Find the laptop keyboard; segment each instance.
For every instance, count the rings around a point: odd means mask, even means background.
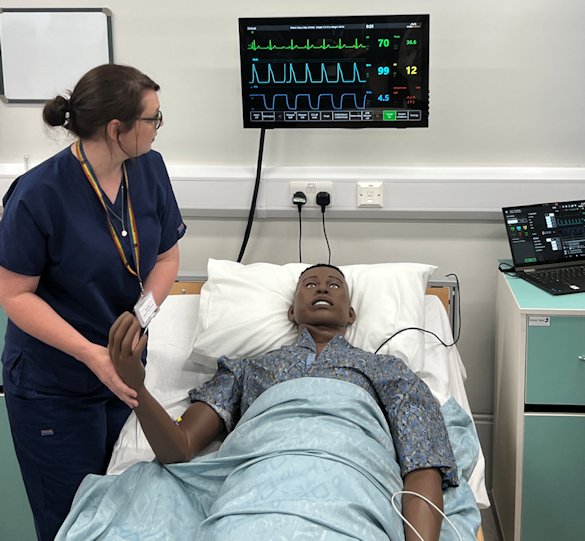
[[[576,266],[572,266],[555,269],[550,269],[536,270],[529,273],[532,278],[543,284],[558,282],[567,282],[585,280],[585,265],[580,265]]]

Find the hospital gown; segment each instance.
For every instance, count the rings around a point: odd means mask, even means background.
[[[338,379],[355,384],[367,390],[381,407],[389,424],[403,478],[410,471],[426,468],[438,468],[442,475],[443,488],[458,485],[456,465],[445,424],[437,403],[425,383],[419,378],[399,359],[393,356],[372,354],[355,347],[339,334],[333,338],[317,357],[315,342],[305,328],[295,343],[263,355],[235,360],[223,357],[218,360],[218,370],[212,381],[190,391],[191,402],[200,401],[207,403],[218,413],[225,423],[227,430],[231,431],[256,398],[269,388],[279,383],[296,378],[311,377]]]

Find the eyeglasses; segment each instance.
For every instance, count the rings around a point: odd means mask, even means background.
[[[137,120],[148,121],[154,122],[154,126],[157,131],[163,123],[163,116],[162,111],[159,110],[155,117],[137,117]]]

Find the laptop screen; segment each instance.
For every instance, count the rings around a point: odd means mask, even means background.
[[[550,203],[502,208],[515,268],[530,267],[546,264],[571,263],[585,262],[585,200]]]

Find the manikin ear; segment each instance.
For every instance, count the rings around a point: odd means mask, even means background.
[[[349,313],[348,325],[354,323],[356,319],[356,315],[355,310],[351,307],[350,306]]]
[[[288,317],[289,321],[294,322],[295,322],[294,313],[294,309],[293,305],[291,305],[288,311]]]

